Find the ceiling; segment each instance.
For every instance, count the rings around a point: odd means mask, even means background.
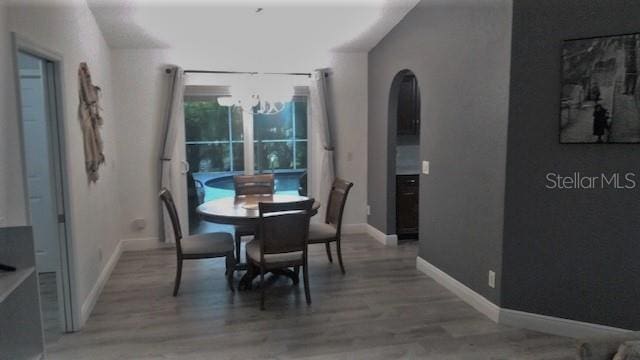
[[[301,54],[311,54],[330,51],[368,51],[378,43],[420,0],[301,0],[198,0],[88,0],[89,5],[109,45],[113,48],[154,48],[215,49],[219,54],[231,53],[235,56],[247,56],[273,58],[288,56],[292,53]]]

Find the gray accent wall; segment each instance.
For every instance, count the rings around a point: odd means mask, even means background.
[[[640,174],[640,145],[560,145],[558,138],[562,41],[568,39],[635,32],[640,32],[640,2],[636,0],[587,1],[583,0],[514,0],[509,127],[502,284],[502,306],[510,309],[624,328],[640,330],[640,190],[547,190],[545,173],[554,172],[566,175],[576,172],[596,176],[602,173],[625,173],[631,171]]]
[[[390,88],[395,75],[404,68],[413,71],[417,77],[421,96],[421,159],[430,161],[431,174],[420,178],[420,256],[493,302],[499,303],[500,271],[501,267],[505,178],[512,6],[509,0],[452,0],[448,1],[421,1],[369,54],[368,204],[372,207],[367,223],[385,233],[393,234],[395,226],[394,175],[395,125],[388,122]],[[497,271],[497,289],[488,287],[488,270]]]

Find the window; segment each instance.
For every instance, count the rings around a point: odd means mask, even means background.
[[[259,172],[283,170],[305,170],[307,166],[307,103],[305,97],[295,97],[292,102],[287,103],[282,112],[271,115],[253,115],[254,143],[254,162],[255,170]]]
[[[186,156],[191,174],[204,194],[202,201],[233,195],[233,184],[231,175],[244,173],[246,169],[253,169],[255,173],[272,172],[276,173],[276,192],[297,192],[300,177],[307,167],[307,96],[296,96],[287,103],[281,112],[271,115],[255,115],[248,113],[237,107],[220,106],[218,98],[225,95],[225,91],[217,91],[215,95],[190,95],[188,90],[184,103]]]
[[[190,170],[195,173],[228,172],[244,171],[244,152],[243,143],[244,139],[242,110],[236,108],[220,106],[217,101],[217,96],[205,98],[188,98],[185,102],[185,120],[186,152]]]

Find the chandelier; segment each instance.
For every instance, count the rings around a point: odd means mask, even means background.
[[[293,86],[290,85],[276,79],[270,79],[259,77],[253,75],[248,78],[231,86],[231,96],[226,96],[218,97],[218,102],[220,106],[237,107],[248,113],[255,115],[271,115],[276,114],[284,110],[287,102],[290,102],[293,97]]]

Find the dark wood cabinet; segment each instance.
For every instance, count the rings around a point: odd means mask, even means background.
[[[418,235],[419,225],[419,175],[398,175],[396,179],[396,233],[401,238],[410,238]]]
[[[419,103],[420,101],[417,81],[415,75],[405,75],[399,86],[397,114],[397,135],[418,135],[420,126],[420,107]]]

